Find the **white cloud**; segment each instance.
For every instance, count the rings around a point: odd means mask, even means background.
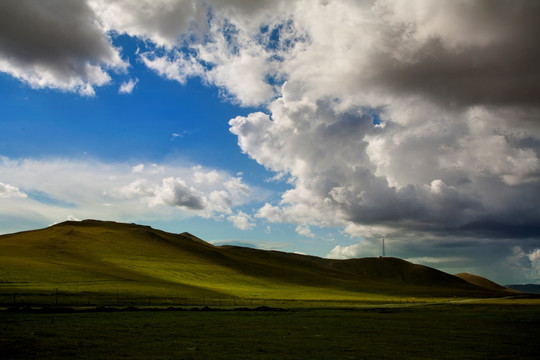
[[[366,254],[362,250],[362,244],[354,244],[349,246],[343,246],[339,245],[335,246],[327,256],[327,258],[334,259],[346,259],[362,257],[366,257]]]
[[[198,171],[201,168],[196,168],[197,172],[196,170],[193,175],[193,179],[195,183],[210,184],[214,184],[222,180],[222,178],[220,174],[215,170],[207,171],[208,172]]]
[[[183,55],[177,51],[174,51],[171,56],[157,56],[152,52],[148,52],[140,54],[140,58],[147,67],[153,70],[162,76],[170,80],[175,80],[181,84],[185,84],[188,78],[203,75],[204,71],[203,67],[192,57]]]
[[[501,271],[504,271],[506,276],[510,278],[507,283],[514,283],[525,280],[528,283],[538,283],[540,280],[540,249],[537,248],[529,251],[524,250],[521,246],[513,246],[511,255],[508,255],[502,265]]]
[[[298,225],[295,230],[299,235],[311,238],[314,238],[315,236],[316,235],[312,233],[310,228],[311,227],[307,226]]]
[[[26,194],[21,191],[20,190],[20,189],[15,186],[7,184],[5,184],[0,182],[0,198],[13,198],[11,197],[18,198],[26,198],[27,196]]]
[[[76,218],[96,218],[122,221],[136,218],[142,221],[158,217],[164,219],[198,216],[209,218],[231,215],[236,208],[252,201],[250,186],[244,183],[237,177],[217,170],[171,163],[165,164],[140,164],[133,166],[124,164],[89,161],[50,159],[46,160],[24,159],[11,159],[0,156],[0,177],[9,184],[0,183],[0,196],[5,204],[0,210],[0,217],[4,216],[12,218],[31,219],[40,224],[50,224],[66,218],[67,214]],[[210,174],[218,173],[223,182],[198,183],[192,180],[195,172]],[[238,188],[250,190],[241,193],[226,183],[234,182]],[[244,226],[250,226],[249,220]],[[20,189],[25,189],[24,194]]]
[[[471,260],[471,259],[464,257],[432,257],[424,256],[426,257],[409,258],[405,260],[409,261],[409,262],[421,264],[429,266],[435,266],[438,264],[449,262],[463,262]]]
[[[206,218],[223,214],[230,214],[233,208],[251,200],[251,188],[240,179],[214,169],[210,170],[199,166],[174,171],[168,167],[157,173],[151,169],[146,172],[142,170],[136,173],[140,176],[126,185],[114,188],[108,194],[117,198],[132,199],[139,199],[151,207],[162,206],[170,206],[184,209]],[[165,176],[171,173],[181,174],[181,176]],[[236,187],[229,184],[236,183]]]
[[[159,46],[170,48],[174,47],[181,39],[183,35],[189,28],[197,14],[203,15],[206,11],[206,7],[203,2],[188,0],[181,0],[175,1],[163,0],[89,0],[89,4],[99,17],[105,29],[139,37],[153,42]]]
[[[241,44],[238,46],[239,50],[231,49],[225,38],[225,34],[218,32],[219,39],[215,39],[214,41],[199,48],[199,55],[201,60],[214,65],[212,69],[205,73],[205,80],[212,84],[226,89],[233,102],[237,102],[244,106],[250,106],[264,103],[274,95],[274,91],[272,86],[266,82],[265,76],[270,72],[271,65],[267,60],[268,54],[265,53],[263,49],[252,44]]]
[[[155,186],[153,185],[147,180],[143,178],[139,178],[126,185],[119,188],[114,191],[114,195],[120,198],[126,198],[128,199],[142,197],[150,197],[155,196]]]
[[[227,219],[229,221],[237,228],[241,230],[250,230],[254,228],[255,227],[255,223],[253,222],[253,218],[249,215],[240,210],[236,213],[238,214],[228,216]]]
[[[127,81],[122,83],[119,88],[119,91],[117,91],[121,94],[131,94],[139,80],[136,78],[135,80],[131,79]]]
[[[529,259],[533,262],[540,262],[540,248],[538,248],[532,251],[532,252],[528,254]]]
[[[256,216],[254,217],[267,219],[268,221],[277,223],[282,222],[286,222],[286,217],[282,210],[279,208],[268,203],[265,203],[265,205],[259,209],[255,215]]]
[[[223,91],[223,95],[234,102],[246,106],[264,104],[275,95],[275,88],[266,80],[270,77],[278,78],[279,58],[285,55],[299,38],[287,38],[288,35],[298,35],[290,28],[293,24],[285,13],[284,2],[278,1],[249,3],[234,1],[217,1],[201,2],[188,0],[168,1],[137,1],[121,0],[111,1],[93,0],[88,2],[106,30],[138,37],[157,47],[149,46],[147,51],[140,53],[139,57],[146,66],[166,78],[184,84],[189,77],[199,76],[204,82],[220,87]],[[280,32],[279,45],[269,52],[269,46],[275,46],[275,30]],[[270,17],[268,11],[278,11]],[[261,26],[269,29],[261,32]]]

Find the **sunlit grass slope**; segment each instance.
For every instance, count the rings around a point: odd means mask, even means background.
[[[230,246],[213,246],[188,233],[172,234],[146,226],[89,220],[79,222],[65,222],[44,229],[0,236],[0,291],[46,291],[58,288],[67,291],[119,292],[140,295],[227,298],[233,297],[279,299],[350,300],[400,296],[404,297],[499,296],[505,293],[476,285],[470,282],[425,266],[417,265],[395,258],[373,258],[342,260],[333,260],[295,254]]]

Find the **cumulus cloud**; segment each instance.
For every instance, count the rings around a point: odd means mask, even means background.
[[[90,0],[89,5],[96,12],[104,26],[107,30],[127,34],[148,40],[162,47],[173,48],[199,16],[204,18],[207,8],[204,2],[191,0],[180,0],[176,1],[164,0]]]
[[[251,199],[252,190],[250,186],[243,183],[242,179],[214,169],[207,169],[200,166],[196,166],[175,170],[155,164],[151,167],[145,167],[143,163],[132,168],[132,173],[139,176],[126,185],[114,188],[108,194],[114,197],[128,199],[138,199],[151,207],[162,206],[170,206],[184,209],[206,218],[221,215],[231,215],[233,208],[241,205]],[[171,173],[175,173],[182,176],[166,176]],[[160,167],[160,171],[155,170]]]
[[[166,205],[182,207],[192,210],[201,210],[205,208],[204,199],[195,188],[187,185],[182,179],[178,178],[169,177],[162,180],[162,184],[155,189],[154,198],[151,203],[153,205]]]
[[[529,283],[537,283],[540,279],[540,249],[536,248],[529,250],[524,249],[521,245],[512,246],[512,253],[507,256],[502,263],[502,268],[501,270],[506,272],[506,276],[511,278],[507,283],[515,283],[520,281],[524,278]]]
[[[248,45],[249,50],[244,50],[244,46],[231,47],[226,38],[228,34],[226,29],[220,29],[209,34],[215,38],[211,40],[193,47],[191,53],[183,53],[177,50],[173,50],[165,55],[159,55],[154,51],[144,52],[139,56],[146,66],[166,78],[184,84],[191,77],[201,77],[206,84],[216,85],[224,90],[223,94],[231,101],[246,106],[256,105],[274,96],[274,88],[266,82],[266,74],[270,72],[271,64],[266,60],[269,56],[261,46]]]
[[[223,88],[230,99],[244,105],[259,105],[280,94],[275,85],[287,80],[298,82],[315,96],[332,95],[337,98],[353,97],[370,98],[370,103],[385,105],[384,94],[409,97],[417,95],[445,105],[535,105],[538,101],[538,84],[533,73],[540,56],[535,44],[539,26],[535,20],[540,7],[535,1],[495,2],[479,0],[466,3],[446,0],[436,4],[420,0],[413,4],[400,0],[385,0],[358,2],[329,1],[314,3],[307,1],[205,1],[183,0],[171,1],[91,0],[76,3],[58,0],[45,3],[26,0],[2,4],[2,70],[37,87],[53,87],[93,95],[93,88],[111,81],[106,68],[126,68],[108,35],[125,34],[142,39],[164,51],[151,49],[140,54],[141,61],[160,74],[183,83],[189,76],[200,76],[205,81]],[[33,26],[19,28],[31,18]]]
[[[146,66],[165,78],[184,84],[190,77],[200,77],[205,83],[220,87],[225,98],[243,106],[260,105],[275,96],[276,90],[273,84],[267,81],[270,77],[279,82],[279,73],[280,59],[293,48],[300,37],[290,29],[294,23],[290,20],[291,14],[287,14],[283,1],[244,2],[240,1],[195,1],[189,0],[167,1],[139,1],[119,0],[111,1],[91,0],[89,4],[105,29],[114,33],[126,34],[146,40],[148,47],[139,54],[139,58]]]
[[[535,262],[540,261],[540,248],[536,248],[538,249],[534,249],[531,253],[528,254],[529,259],[533,262]]]
[[[354,244],[349,246],[344,246],[338,245],[331,250],[331,252],[326,256],[331,259],[347,259],[351,258],[364,257],[367,255],[365,251],[362,251],[362,244]]]
[[[145,46],[137,55],[144,65],[163,77],[184,84],[189,78],[198,77],[206,84],[219,87],[224,98],[242,106],[256,106],[258,111],[230,119],[230,131],[237,137],[240,150],[290,185],[278,201],[268,201],[251,216],[230,210],[254,193],[239,177],[191,169],[192,174],[173,174],[162,168],[136,167],[124,184],[116,184],[117,196],[128,194],[148,206],[167,206],[210,215],[217,212],[251,225],[253,218],[298,226],[299,231],[308,234],[306,226],[339,227],[349,236],[362,238],[362,245],[340,245],[331,252],[334,257],[365,255],[380,236],[392,236],[404,257],[424,259],[432,256],[419,250],[423,244],[446,260],[459,258],[446,244],[465,242],[468,246],[451,248],[481,256],[478,250],[486,239],[498,241],[497,257],[522,268],[529,256],[508,255],[517,246],[527,254],[539,247],[540,149],[540,51],[538,45],[540,3],[536,1],[426,1],[384,0],[362,1],[205,1],[105,1],[32,3],[28,0],[0,5],[0,69],[36,87],[54,87],[92,96],[95,88],[111,81],[107,70],[127,68],[109,39],[119,33],[144,39]],[[34,14],[37,26],[16,31],[27,15]],[[6,178],[9,183],[27,189],[23,185]]]
[[[141,53],[140,58],[147,67],[153,70],[162,76],[170,80],[174,80],[184,85],[189,77],[200,76],[204,74],[204,70],[201,64],[200,64],[192,57],[188,55],[184,55],[177,51],[175,51],[168,55],[159,56],[152,52]]]
[[[0,197],[5,204],[0,211],[0,216],[30,218],[39,223],[51,224],[69,216],[73,218],[101,218],[115,220],[145,219],[159,217],[163,219],[170,218],[186,218],[194,216],[219,219],[224,216],[232,216],[237,208],[253,200],[251,196],[251,187],[237,177],[220,170],[174,164],[141,164],[130,166],[126,164],[106,163],[96,161],[15,159],[0,156],[0,177],[6,180],[9,184],[0,183]],[[236,213],[237,219],[233,223],[238,226],[241,217],[245,218],[244,228],[253,227],[249,216],[240,211]],[[218,176],[223,182],[201,182],[196,180],[205,174],[207,178]]]
[[[313,234],[309,226],[306,226],[298,225],[295,230],[299,235],[311,238],[315,238],[315,234]]]
[[[213,184],[218,183],[218,182],[223,180],[223,178],[216,170],[208,171],[201,171],[203,167],[198,167],[194,168],[195,171],[193,175],[193,179],[195,183],[206,184]]]
[[[28,0],[1,2],[0,7],[0,70],[13,76],[35,88],[51,88],[78,93],[87,96],[95,95],[94,87],[108,84],[111,80],[108,70],[123,71],[128,66],[121,58],[118,50],[114,48],[109,37],[101,26],[93,10],[84,2],[76,2],[59,0],[44,2]]]
[[[531,234],[538,233],[537,208],[530,194],[538,194],[540,128],[535,120],[539,114],[535,79],[520,87],[518,79],[527,78],[528,70],[539,58],[530,31],[537,26],[530,13],[538,13],[535,3],[443,2],[435,6],[427,2],[417,2],[411,6],[399,1],[380,1],[369,5],[340,2],[327,2],[308,7],[305,3],[298,3],[293,30],[308,33],[309,42],[292,49],[281,64],[284,83],[277,98],[268,105],[269,110],[231,119],[230,126],[243,152],[274,172],[288,174],[293,187],[282,195],[280,203],[264,205],[256,214],[271,221],[341,226],[346,230],[378,226],[393,229],[452,233],[473,231],[482,236],[491,236],[490,227],[496,224],[510,237],[512,225],[528,225]],[[527,92],[528,96],[515,96],[520,91]],[[527,111],[517,107],[526,103]],[[472,37],[467,29],[476,29]],[[509,20],[504,14],[512,10]]]
[[[238,211],[238,213],[233,215],[228,216],[227,219],[229,221],[237,228],[241,230],[250,230],[254,228],[255,224],[252,217],[242,211]]]

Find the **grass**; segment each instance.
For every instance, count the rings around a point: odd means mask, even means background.
[[[341,260],[332,260],[294,254],[226,246],[216,247],[188,234],[171,234],[144,226],[96,221],[62,223],[45,229],[0,236],[0,294],[52,293],[57,289],[64,293],[96,293],[113,295],[119,293],[125,296],[229,299],[234,298],[304,300],[384,301],[389,298],[398,299],[443,297],[485,297],[502,296],[507,294],[481,288],[449,274],[394,258]]]
[[[112,312],[34,313],[15,311],[0,311],[0,352],[2,359],[269,359],[509,359],[526,359],[538,357],[540,349],[537,338],[540,327],[540,301],[532,297],[516,300],[514,292],[493,290],[497,286],[469,274],[462,275],[475,283],[433,269],[392,258],[375,258],[340,261],[300,255],[227,246],[215,247],[189,234],[172,234],[139,225],[91,221],[65,223],[40,230],[0,236],[0,303],[78,306],[181,305],[191,299],[195,304],[215,306],[230,311],[128,311]],[[286,307],[289,311],[232,311],[236,306],[262,306]],[[474,284],[487,284],[488,288]]]
[[[529,304],[508,300],[503,304],[462,304],[388,308],[384,307],[357,309],[300,309],[281,312],[244,311],[147,311],[100,313],[38,314],[0,312],[0,351],[3,359],[193,359],[427,359],[537,359],[540,348],[537,336],[540,330],[540,307],[538,302]]]

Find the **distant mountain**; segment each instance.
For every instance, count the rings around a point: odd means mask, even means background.
[[[453,296],[474,297],[503,296],[509,294],[506,288],[493,286],[488,280],[477,282],[473,276],[454,276],[432,268],[389,257],[336,260],[303,255],[233,246],[214,246],[188,233],[174,234],[139,225],[91,220],[78,222],[69,221],[43,229],[0,236],[0,292],[49,290],[59,288],[65,291],[121,292],[135,294],[194,297],[207,296],[217,298],[231,297],[285,299],[345,299],[349,300],[391,296],[406,297],[442,297]]]
[[[529,293],[540,294],[540,284],[514,284],[510,285],[506,285],[506,287],[517,291],[525,293]]]

